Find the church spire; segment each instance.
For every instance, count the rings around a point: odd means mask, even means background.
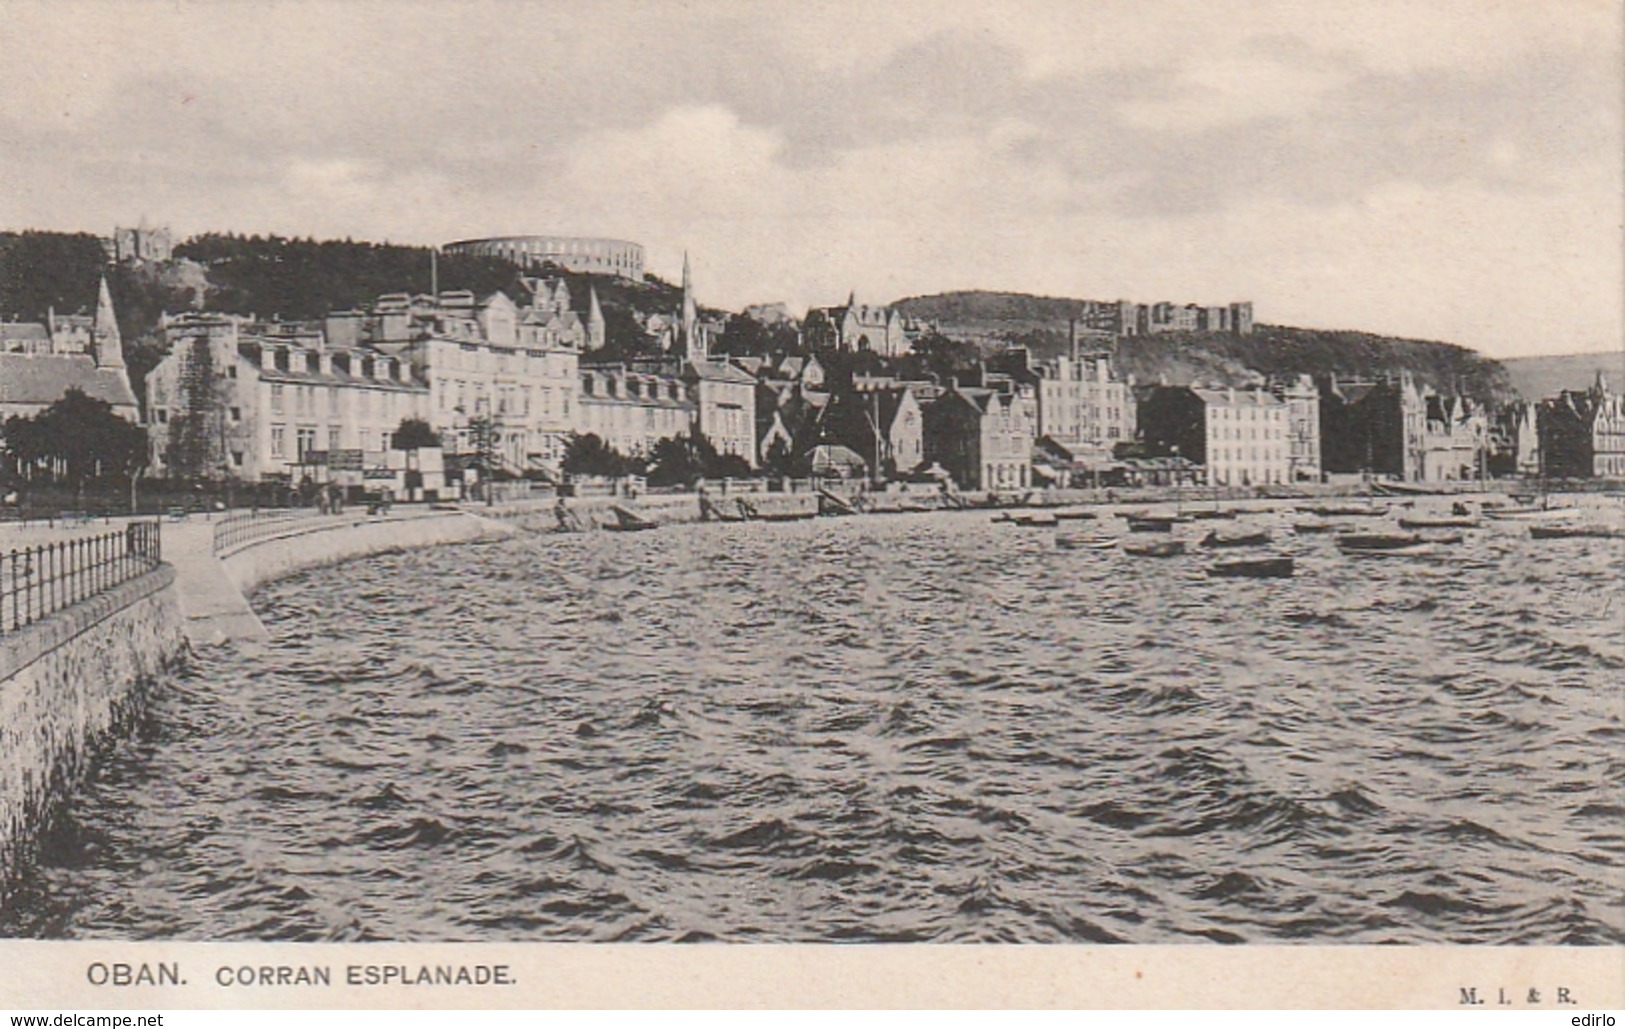
[[[697,307],[693,293],[691,271],[688,253],[685,249],[682,280],[682,304],[680,328],[686,355],[692,359],[705,357],[703,344],[697,337],[696,325],[697,321]]]
[[[100,281],[97,307],[92,332],[92,337],[95,360],[98,367],[123,369],[125,365],[122,350],[122,343],[105,274]]]
[[[605,321],[595,287],[590,286],[588,322],[587,320],[588,345],[590,349],[601,349],[605,344]]]

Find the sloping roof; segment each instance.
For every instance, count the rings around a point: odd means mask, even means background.
[[[754,386],[756,379],[728,361],[705,360],[687,362],[685,373],[702,380]]]
[[[31,322],[0,322],[0,341],[18,340],[23,341],[48,341],[50,337],[46,326],[41,323]]]
[[[126,376],[117,369],[97,367],[92,357],[85,354],[42,355],[0,354],[0,404],[47,406],[62,398],[70,388],[77,388],[93,399],[102,400],[118,408],[136,408],[136,401]]]

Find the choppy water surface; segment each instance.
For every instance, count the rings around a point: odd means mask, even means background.
[[[1293,581],[1207,580],[1202,556],[1162,561],[1055,548],[1052,531],[993,525],[982,514],[941,514],[519,539],[381,557],[306,574],[265,589],[255,601],[275,641],[259,661],[216,651],[159,693],[150,727],[112,755],[0,929],[7,935],[245,939],[893,941],[1201,941],[1596,943],[1625,941],[1625,784],[1619,543],[1599,539],[1532,543],[1521,526],[1491,526],[1436,560],[1348,560],[1323,537],[1290,538],[1287,514],[1242,521],[1272,526],[1300,567]]]

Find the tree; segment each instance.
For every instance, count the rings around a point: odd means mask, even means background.
[[[679,486],[687,487],[704,477],[704,470],[695,446],[687,436],[680,436],[662,438],[654,444],[650,451],[647,470],[647,480],[649,485],[654,487]]]
[[[621,454],[596,434],[589,433],[572,436],[566,447],[561,464],[562,470],[568,474],[610,477],[619,477],[628,473],[630,466],[628,458]]]
[[[12,417],[6,421],[4,443],[7,454],[21,467],[43,467],[53,478],[59,474],[72,484],[80,498],[86,480],[108,476],[131,477],[147,463],[147,431],[114,414],[110,403],[92,398],[73,387],[60,399],[32,418]]]
[[[763,457],[763,468],[772,477],[797,477],[804,474],[804,463],[796,458],[790,447],[781,439],[776,439]]]
[[[423,448],[431,448],[440,446],[440,438],[426,420],[408,417],[403,419],[392,436],[392,448],[398,450],[413,450]]]

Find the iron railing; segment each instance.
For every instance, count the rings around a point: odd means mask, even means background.
[[[160,523],[156,521],[131,522],[121,531],[36,545],[0,553],[0,635],[21,629],[59,611],[111,589],[156,567],[162,560]]]
[[[282,534],[297,527],[293,523],[324,516],[325,512],[315,508],[288,508],[255,511],[228,515],[213,523],[213,551],[217,554],[241,544]]]

